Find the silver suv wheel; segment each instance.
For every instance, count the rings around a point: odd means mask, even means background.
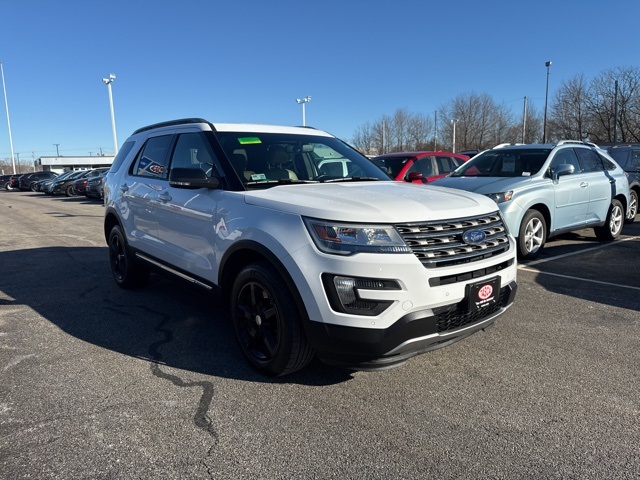
[[[544,245],[546,240],[546,223],[542,214],[536,210],[530,210],[525,215],[522,222],[518,238],[518,250],[521,258],[531,259],[537,257]]]

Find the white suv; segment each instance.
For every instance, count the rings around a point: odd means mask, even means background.
[[[183,119],[139,128],[123,145],[105,179],[105,233],[114,280],[124,289],[142,286],[151,268],[169,273],[207,289],[219,289],[228,305],[239,345],[251,365],[262,373],[279,376],[302,368],[315,356],[327,363],[357,369],[378,369],[400,364],[412,356],[448,344],[487,327],[513,303],[516,290],[516,249],[493,200],[474,193],[393,182],[365,157],[335,137],[316,129],[254,125],[213,124],[201,119]],[[319,166],[336,163],[342,166],[329,172]]]

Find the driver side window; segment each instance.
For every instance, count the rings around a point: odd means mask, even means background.
[[[556,153],[551,163],[550,167],[552,171],[560,165],[564,164],[573,165],[574,167],[574,173],[581,173],[581,168],[578,159],[573,149],[564,149]]]

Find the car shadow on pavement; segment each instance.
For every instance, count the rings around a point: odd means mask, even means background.
[[[13,274],[0,277],[0,305],[26,306],[73,337],[121,354],[149,361],[153,375],[172,377],[172,373],[162,370],[163,366],[214,376],[269,383],[294,383],[319,386],[339,383],[352,379],[352,372],[327,366],[315,360],[302,371],[279,378],[269,378],[256,373],[244,359],[236,342],[228,313],[223,307],[219,297],[202,293],[186,286],[152,273],[148,286],[139,290],[122,290],[113,281],[108,262],[107,247],[54,247],[0,252],[0,265],[11,265]]]
[[[550,292],[607,305],[636,311],[640,311],[640,243],[640,222],[624,225],[623,233],[617,240],[610,242],[600,242],[590,230],[569,233],[555,238],[546,244],[539,259],[520,262],[520,268],[525,271],[539,272],[536,276],[536,282]]]

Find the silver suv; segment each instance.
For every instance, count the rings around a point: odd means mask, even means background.
[[[516,238],[521,258],[534,258],[540,253],[547,239],[557,234],[593,226],[598,239],[612,240],[618,237],[622,229],[629,202],[629,185],[623,170],[607,153],[591,143],[572,141],[562,141],[554,145],[547,144],[531,145],[502,145],[479,154],[456,170],[448,177],[435,181],[434,185],[457,188],[486,195],[496,201],[511,232]]]
[[[449,344],[488,327],[513,303],[516,291],[516,249],[495,203],[483,195],[391,181],[381,170],[361,154],[328,133],[310,128],[210,123],[201,119],[186,119],[140,128],[124,143],[104,181],[105,212],[104,231],[114,280],[124,289],[142,286],[151,268],[166,272],[206,289],[220,290],[228,307],[238,342],[249,363],[263,374],[280,375],[302,368],[314,355],[328,363],[354,368],[373,369],[398,365],[413,356]]]

